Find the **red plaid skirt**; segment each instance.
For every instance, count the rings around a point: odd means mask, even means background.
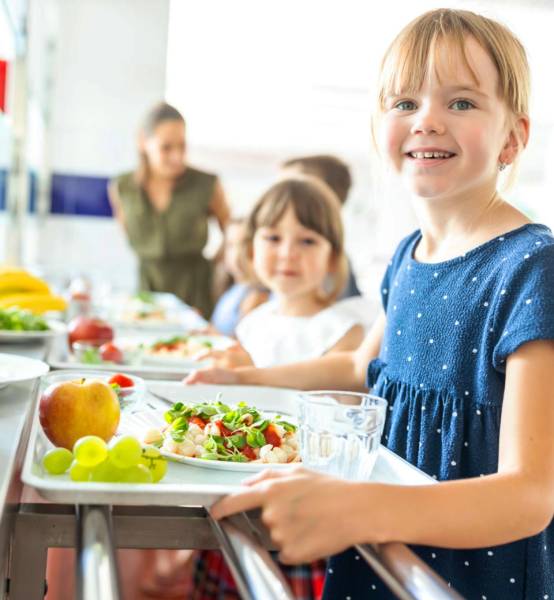
[[[194,572],[194,589],[192,600],[241,600],[237,588],[231,573],[226,564],[221,551],[202,551],[197,554]],[[278,563],[290,586],[296,600],[320,600],[322,596],[326,567],[325,561],[318,561],[305,565],[283,565]]]

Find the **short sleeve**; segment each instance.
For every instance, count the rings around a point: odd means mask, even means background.
[[[389,262],[381,283],[381,289],[380,289],[382,304],[385,313],[387,312],[388,300],[390,296],[391,287],[395,284],[395,278],[401,264],[406,258],[410,259],[410,256],[406,257],[406,253],[411,253],[414,244],[421,235],[420,231],[417,230],[403,239],[397,247],[393,256]]]
[[[518,257],[518,263],[502,281],[501,289],[497,293],[497,306],[493,329],[498,332],[498,338],[493,350],[493,364],[495,369],[504,373],[506,359],[522,345],[528,342],[538,340],[554,340],[554,243],[544,243],[538,249]]]

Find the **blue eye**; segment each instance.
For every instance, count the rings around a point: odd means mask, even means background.
[[[450,105],[453,109],[457,110],[462,111],[470,110],[471,108],[475,108],[475,105],[471,102],[467,100],[460,99],[455,101]]]
[[[401,111],[408,111],[415,110],[416,106],[416,105],[413,101],[409,100],[403,100],[394,105],[394,108]]]

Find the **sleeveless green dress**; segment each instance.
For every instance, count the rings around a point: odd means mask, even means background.
[[[144,189],[135,182],[133,173],[127,173],[115,179],[125,220],[126,231],[130,245],[137,254],[139,261],[140,289],[159,292],[171,292],[188,304],[200,310],[205,318],[209,318],[213,308],[212,287],[212,265],[202,254],[208,235],[208,224],[209,208],[217,176],[187,166],[186,171],[176,182],[169,205],[164,212],[157,211],[150,202]]]

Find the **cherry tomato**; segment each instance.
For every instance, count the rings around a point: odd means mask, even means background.
[[[120,349],[111,342],[107,342],[109,343],[105,343],[99,348],[100,356],[102,360],[116,363],[123,363],[123,354]]]
[[[133,381],[127,376],[118,372],[117,374],[113,375],[108,382],[110,384],[116,384],[123,388],[133,387],[134,385]]]
[[[204,420],[197,416],[194,416],[189,419],[189,423],[192,423],[197,425],[201,428],[204,429],[205,425],[206,427],[206,423]]]
[[[246,445],[242,451],[242,454],[251,460],[255,460],[258,458],[257,457],[254,451],[250,446]]]
[[[272,445],[275,447],[279,447],[281,444],[281,438],[277,432],[272,424],[271,424],[264,430],[263,434],[267,443]]]
[[[217,426],[218,426],[222,436],[227,437],[233,435],[233,432],[227,428],[224,424],[222,420],[219,420],[215,422]]]

